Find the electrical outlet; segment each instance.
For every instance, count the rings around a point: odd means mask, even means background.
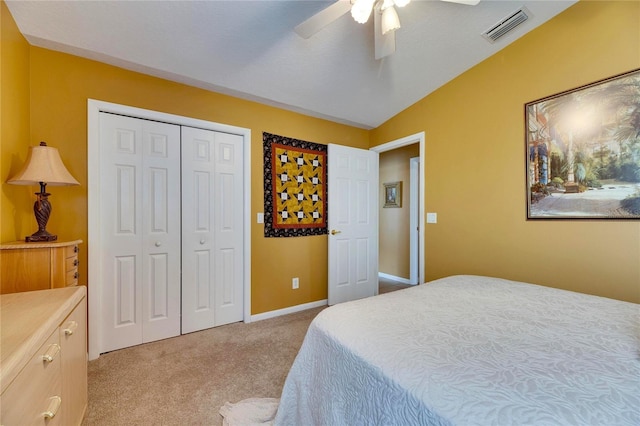
[[[300,278],[296,277],[292,279],[292,289],[298,289],[299,287],[299,279]]]

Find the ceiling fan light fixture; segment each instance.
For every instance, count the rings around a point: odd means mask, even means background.
[[[379,4],[381,12],[388,8],[394,6],[394,0],[381,0]]]
[[[393,6],[387,8],[382,11],[381,24],[382,34],[384,35],[391,31],[395,31],[401,27],[398,15],[394,7]]]
[[[355,0],[352,5],[351,10],[351,14],[354,20],[359,23],[363,24],[367,22],[373,8],[374,0]]]
[[[411,0],[394,0],[394,4],[398,7],[403,7],[410,3]]]

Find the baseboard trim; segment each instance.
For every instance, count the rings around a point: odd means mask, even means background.
[[[403,284],[412,285],[416,285],[416,283],[412,283],[410,279],[399,277],[392,275],[380,272],[378,273],[379,277],[395,281]]]
[[[299,312],[310,309],[325,306],[329,303],[325,298],[324,300],[317,301],[276,310],[258,314],[251,316],[251,322],[263,320],[293,313]]]

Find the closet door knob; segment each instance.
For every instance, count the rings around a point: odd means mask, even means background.
[[[155,246],[158,247],[159,247],[163,244],[159,241],[157,241],[156,243],[155,241]]]
[[[201,239],[200,242],[201,245],[205,244],[206,240],[205,242],[205,239]]]

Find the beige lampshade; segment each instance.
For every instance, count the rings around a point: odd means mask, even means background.
[[[79,183],[66,169],[56,148],[46,146],[46,143],[41,142],[40,146],[30,147],[26,161],[21,170],[6,182],[11,184],[22,185],[35,185],[42,182],[48,185],[57,186],[62,186],[79,185]]]

